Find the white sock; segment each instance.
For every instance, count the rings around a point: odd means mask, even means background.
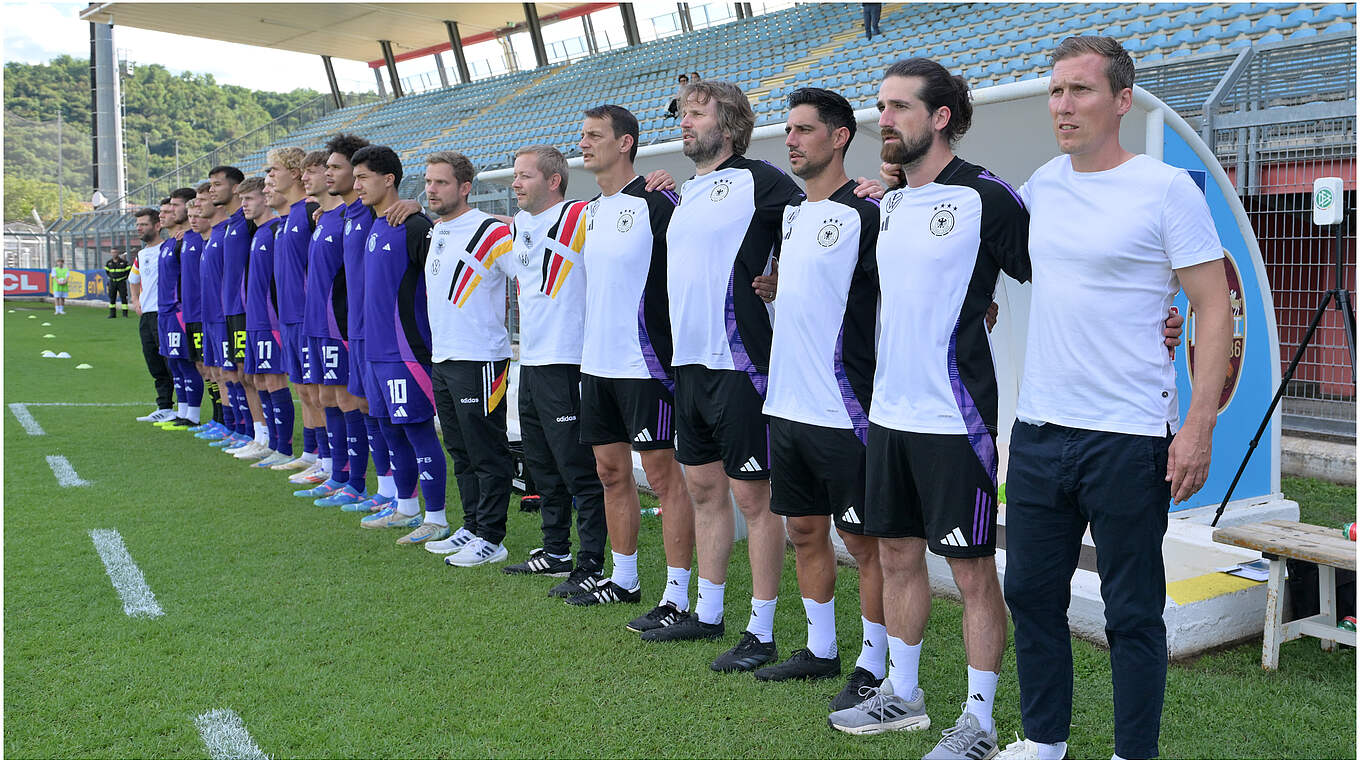
[[[1111,760],[1124,760],[1124,758],[1123,758],[1116,753],[1115,752],[1112,756]]]
[[[909,700],[918,686],[919,662],[922,644],[908,645],[901,639],[888,635],[889,659],[889,670],[886,677],[892,681],[893,693]]]
[[[187,402],[183,403],[179,403],[177,407],[177,417],[183,418],[187,418],[187,414],[188,406]]]
[[[424,518],[424,522],[442,526],[447,526],[446,511],[442,509],[437,511],[426,510]]]
[[[388,475],[377,475],[378,487],[378,495],[385,497],[395,497],[396,491],[394,476]]]
[[[968,684],[968,698],[966,702],[966,710],[977,718],[981,728],[985,731],[990,733],[994,731],[994,724],[992,712],[996,688],[999,676],[996,672],[975,670],[971,666],[967,668]]]
[[[834,596],[827,603],[820,603],[805,597],[802,600],[808,623],[807,647],[815,657],[826,659],[834,658],[838,652],[836,637]]]
[[[421,513],[418,497],[412,497],[410,498],[401,498],[397,499],[397,512],[402,515],[408,517],[417,515]]]
[[[886,627],[882,624],[872,622],[862,616],[862,624],[863,642],[860,654],[855,665],[873,674],[875,678],[881,679],[885,677],[888,646]]]
[[[301,457],[301,460],[306,463],[313,463],[318,461],[317,453],[311,452],[304,452]]]
[[[700,622],[715,624],[722,620],[724,600],[725,584],[713,584],[700,576],[697,583],[698,591],[695,612]]]
[[[201,408],[197,407],[188,407],[186,411],[186,416],[192,423],[200,423],[200,418]]]
[[[667,566],[667,580],[662,599],[662,603],[670,602],[679,612],[687,612],[690,608],[688,590],[692,571],[688,568],[682,568]]]
[[[611,552],[613,563],[611,581],[625,590],[631,590],[639,585],[637,569],[637,552],[626,555],[615,552]]]
[[[545,554],[550,557],[562,561],[567,561],[571,560],[572,556],[570,552],[561,555],[549,553],[545,551]]]
[[[761,643],[769,643],[773,641],[772,635],[773,629],[773,618],[777,601],[777,595],[774,599],[762,600],[751,597],[751,611],[746,630],[754,635]]]
[[[328,457],[323,458],[318,458],[322,469],[328,476],[332,473],[332,458]]]
[[[268,445],[268,428],[263,422],[254,422],[255,436],[255,440],[256,442],[266,446]]]
[[[1048,744],[1035,742],[1036,752],[1039,760],[1062,760],[1066,756],[1067,742],[1060,742],[1052,744]]]

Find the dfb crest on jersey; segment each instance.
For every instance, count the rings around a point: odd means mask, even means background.
[[[369,236],[367,246],[367,250],[371,252],[375,251],[376,247],[377,238],[377,234],[375,232]]]
[[[620,212],[616,225],[617,230],[621,233],[627,233],[633,225],[633,212],[626,209]]]
[[[730,191],[730,180],[724,179],[720,179],[715,184],[711,190],[709,196],[710,200],[714,202],[719,202],[726,198]]]
[[[900,203],[903,197],[901,193],[893,193],[887,201],[885,210],[889,213],[893,213]]]
[[[817,233],[817,241],[822,247],[829,248],[835,245],[839,238],[839,226],[832,220],[827,220]]]
[[[944,203],[934,207],[929,227],[931,233],[936,236],[945,236],[953,230],[955,225],[955,218],[953,212],[958,208],[952,204]]]
[[[350,234],[353,226],[353,219],[347,219],[345,225],[344,234],[346,235]]]
[[[314,241],[319,239],[323,229],[321,226],[318,226],[314,232],[313,231],[312,240]]]
[[[532,244],[532,239],[530,233],[525,231],[522,236],[524,245],[518,252],[517,257],[521,266],[528,266],[529,258],[529,250]]]

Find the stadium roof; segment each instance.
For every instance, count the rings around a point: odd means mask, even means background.
[[[345,2],[333,3],[194,3],[110,2],[89,4],[80,14],[82,20],[367,62],[371,65],[382,62],[378,40],[390,40],[397,61],[449,49],[449,38],[444,21],[456,22],[464,45],[492,38],[495,32],[527,22],[522,2],[414,3]],[[581,15],[613,3],[534,3],[541,21],[546,22]]]

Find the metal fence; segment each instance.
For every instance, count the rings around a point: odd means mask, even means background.
[[[1355,229],[1353,212],[1356,200],[1356,52],[1354,36],[1345,35],[1303,44],[1278,43],[1259,45],[1238,55],[1206,102],[1201,119],[1205,136],[1236,187],[1257,236],[1275,301],[1282,369],[1292,358],[1325,291],[1334,286],[1335,229],[1315,226],[1311,217],[1313,180],[1320,177],[1339,176],[1346,182],[1345,208],[1353,210],[1346,220],[1339,254],[1343,259],[1346,289],[1353,294],[1356,286]],[[1356,433],[1355,379],[1339,314],[1333,309],[1323,319],[1282,400],[1284,429],[1292,431],[1354,438]]]

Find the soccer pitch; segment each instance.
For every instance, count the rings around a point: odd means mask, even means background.
[[[9,302],[4,317],[5,403],[92,404],[28,407],[40,436],[5,408],[4,750],[11,757],[209,757],[196,719],[217,710],[233,710],[258,751],[273,757],[625,756],[630,757],[920,757],[955,719],[966,683],[958,604],[937,598],[926,635],[920,673],[934,727],[924,732],[852,738],[826,726],[827,702],[844,681],[762,684],[747,674],[713,674],[707,664],[737,639],[751,591],[744,549],[733,552],[727,637],[720,643],[647,644],[622,625],[657,601],[664,578],[659,521],[644,517],[639,551],[644,604],[573,608],[545,593],[557,579],[505,576],[499,566],[454,569],[421,548],[396,546],[401,531],[360,531],[357,516],[296,499],[282,473],[255,471],[184,433],[163,431],[132,419],[155,407],[133,319],[106,320],[106,310],[74,307],[56,318],[50,305]],[[1283,645],[1279,673],[1260,671],[1260,639],[1170,667],[1161,745],[1164,757],[1356,757],[1355,651],[1323,652],[1312,638]],[[1113,749],[1108,653],[1076,641],[1072,757],[1108,757]],[[128,616],[91,537],[90,530],[117,530],[163,614]],[[786,560],[775,629],[782,657],[805,644],[805,624],[790,553]],[[837,580],[837,620],[845,674],[853,668],[860,628],[855,574],[843,567]],[[1021,729],[1013,656],[1007,651],[997,697],[997,729],[1004,745]],[[1285,492],[1309,509],[1345,512],[1356,490],[1291,480]],[[519,513],[513,500],[506,543],[516,561],[540,543],[537,514]],[[82,485],[61,486],[48,457],[64,457]],[[41,359],[44,349],[70,352],[72,359]],[[450,516],[461,514],[450,477]]]

